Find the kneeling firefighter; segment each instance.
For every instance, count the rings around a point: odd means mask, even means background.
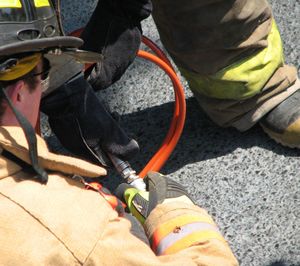
[[[77,49],[82,43],[81,39],[60,35],[55,14],[52,7],[48,1],[26,0],[28,1],[2,1],[0,5],[0,138],[0,265],[142,265],[157,265],[237,265],[237,261],[212,219],[206,211],[195,205],[183,187],[170,179],[157,173],[149,173],[145,180],[148,191],[143,192],[123,184],[118,187],[117,194],[125,200],[129,209],[144,227],[132,227],[129,221],[117,213],[105,199],[108,193],[101,188],[86,190],[84,177],[96,177],[107,174],[104,168],[73,157],[58,155],[50,152],[42,138],[34,133],[38,115],[42,91],[47,89],[49,69],[53,65],[59,65],[58,57],[67,58],[71,57],[86,59],[90,55]],[[137,238],[133,233],[142,238],[144,242]]]

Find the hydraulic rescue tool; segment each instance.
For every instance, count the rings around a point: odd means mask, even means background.
[[[139,50],[137,56],[153,62],[163,70],[170,78],[172,82],[174,90],[175,98],[174,108],[172,120],[167,134],[160,147],[143,169],[138,175],[128,162],[123,160],[113,155],[109,154],[107,156],[109,157],[117,171],[124,179],[127,183],[141,190],[147,189],[143,180],[149,171],[159,171],[163,166],[176,146],[182,132],[184,125],[186,113],[186,107],[184,89],[170,61],[161,49],[147,37],[143,36],[142,42],[151,49],[154,54],[147,52],[143,50]],[[79,36],[83,29],[79,29],[72,32],[70,35],[75,36]],[[91,67],[94,65],[86,65],[86,72]]]
[[[114,166],[117,171],[126,182],[134,187],[144,191],[146,190],[146,186],[142,178],[136,174],[136,171],[131,168],[130,164],[126,161],[124,161],[117,157],[111,154],[108,154],[108,155]]]
[[[176,146],[182,132],[184,126],[186,111],[185,95],[183,87],[169,59],[159,47],[147,37],[143,36],[142,41],[154,54],[139,49],[137,56],[153,62],[163,70],[164,70],[171,80],[173,85],[175,97],[175,101],[173,115],[169,130],[159,149],[153,156],[139,174],[130,166],[129,162],[122,160],[114,155],[108,154],[107,155],[118,172],[124,179],[126,182],[139,189],[144,190],[146,187],[143,179],[149,171],[159,171],[163,166]],[[58,0],[55,7],[62,32],[63,30],[61,19],[60,0]],[[79,37],[83,29],[79,29],[72,32],[70,35]],[[86,71],[91,67],[94,65],[86,65]]]

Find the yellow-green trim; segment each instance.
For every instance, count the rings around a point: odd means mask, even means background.
[[[180,71],[187,80],[191,89],[212,98],[242,100],[253,96],[259,93],[269,79],[279,66],[283,65],[284,60],[282,44],[279,32],[275,22],[273,21],[271,30],[267,38],[268,46],[261,51],[249,57],[239,61],[221,70],[214,75],[203,76],[193,73],[181,68]]]
[[[21,8],[22,6],[21,1],[19,0],[1,0],[0,4],[0,8]]]

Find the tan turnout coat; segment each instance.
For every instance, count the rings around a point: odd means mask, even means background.
[[[188,248],[173,255],[157,257],[149,247],[130,233],[130,222],[120,217],[100,195],[93,191],[84,189],[83,185],[70,178],[75,174],[92,177],[107,174],[103,168],[74,158],[58,155],[49,152],[44,141],[38,136],[38,145],[39,161],[42,166],[49,171],[49,180],[46,186],[26,178],[26,174],[17,164],[1,155],[2,151],[6,150],[23,160],[29,162],[27,144],[22,129],[17,127],[0,127],[0,265],[40,265],[162,265],[236,265],[237,263],[228,246],[218,241],[212,241]],[[156,228],[164,219],[164,213],[173,207],[160,205],[152,212],[145,225],[146,231]],[[196,211],[205,212],[205,211],[195,206]],[[182,210],[186,209],[183,205]]]

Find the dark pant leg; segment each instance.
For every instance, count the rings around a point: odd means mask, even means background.
[[[187,1],[181,0],[153,0],[153,17],[159,31],[162,42],[178,66],[190,71],[200,74],[213,74],[222,68],[241,58],[254,53],[260,49],[266,47],[266,38],[270,30],[271,26],[272,15],[270,7],[265,0],[191,0]]]
[[[153,0],[153,17],[157,26],[162,42],[188,82],[203,110],[218,124],[222,126],[234,126],[241,130],[247,129],[257,122],[260,118],[278,104],[278,99],[273,101],[272,97],[276,96],[296,81],[297,76],[295,68],[284,65],[281,40],[269,5],[266,0],[191,0],[187,2],[182,0]],[[291,92],[283,94],[279,97],[282,102]],[[248,115],[247,119],[243,121],[243,117]],[[241,124],[235,122],[241,119]],[[269,104],[263,105],[266,100]]]

